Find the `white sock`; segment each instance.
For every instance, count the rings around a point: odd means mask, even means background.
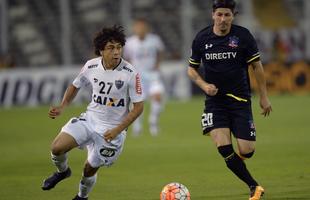
[[[142,129],[143,113],[133,122],[133,129],[132,129],[134,134],[137,135],[141,133]]]
[[[53,155],[51,152],[51,159],[54,164],[56,167],[58,172],[63,172],[67,170],[68,168],[67,157],[67,153],[57,156],[58,155]]]
[[[162,109],[162,105],[161,102],[156,101],[152,100],[151,103],[150,115],[149,120],[150,125],[157,126],[158,124],[159,115],[160,115]]]
[[[94,174],[96,175],[89,177],[84,177],[83,175],[79,185],[79,191],[78,196],[83,198],[87,198],[89,193],[93,187],[96,182],[97,176],[97,174]]]

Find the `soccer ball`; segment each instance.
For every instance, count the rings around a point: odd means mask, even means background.
[[[190,200],[190,195],[189,191],[183,184],[179,183],[169,183],[163,188],[160,194],[160,200]]]

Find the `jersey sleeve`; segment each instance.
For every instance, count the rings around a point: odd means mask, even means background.
[[[189,66],[195,68],[199,68],[201,61],[201,53],[199,47],[199,43],[197,39],[198,38],[195,38],[192,43],[191,51],[191,55],[189,59]]]
[[[246,51],[246,62],[249,64],[254,61],[256,61],[260,59],[260,56],[256,41],[255,40],[252,34],[248,31],[248,34],[246,38],[247,38]]]
[[[72,84],[77,88],[79,88],[84,87],[89,85],[90,83],[86,75],[87,65],[84,65],[84,66],[81,70],[77,77],[74,80]]]
[[[132,102],[140,102],[144,100],[143,90],[142,87],[141,82],[141,78],[139,74],[139,73],[136,72],[131,78],[129,81],[129,98],[130,98]]]

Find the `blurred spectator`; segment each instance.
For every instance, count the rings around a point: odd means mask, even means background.
[[[0,69],[8,68],[12,68],[15,67],[15,63],[13,57],[11,55],[7,54],[5,55],[0,55]]]

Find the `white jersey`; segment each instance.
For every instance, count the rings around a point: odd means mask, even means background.
[[[138,70],[142,72],[147,71],[151,71],[155,68],[157,60],[158,52],[164,50],[164,45],[160,37],[154,34],[147,34],[143,40],[141,40],[135,35],[132,36],[127,39],[126,44],[124,48],[124,57],[130,60],[130,63],[134,65]]]
[[[122,59],[119,65],[112,70],[106,70],[102,64],[102,58],[98,57],[87,61],[79,74],[72,83],[77,88],[90,85],[92,86],[92,99],[87,108],[87,113],[91,115],[92,121],[99,127],[95,128],[100,132],[101,127],[108,125],[115,126],[121,123],[129,111],[129,106],[130,102],[139,102],[143,101],[142,89],[141,84],[140,75],[134,67],[126,61]]]

